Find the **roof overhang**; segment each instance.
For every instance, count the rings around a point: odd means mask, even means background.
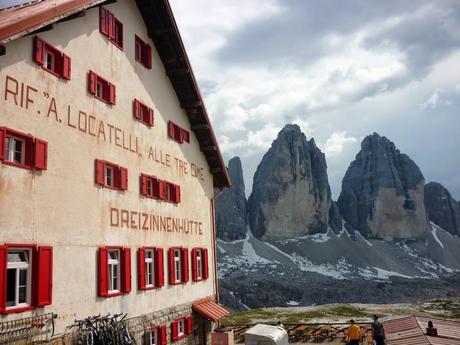
[[[213,178],[214,187],[221,189],[232,185],[211,124],[196,80],[168,0],[135,0],[147,28],[148,33],[154,44],[181,105],[187,115],[191,125],[191,129],[197,137],[200,147],[206,159]],[[43,28],[94,6],[113,1],[101,0],[42,0],[6,9],[0,11],[0,46],[8,42]]]
[[[192,309],[200,314],[207,319],[213,321],[217,321],[221,319],[221,318],[230,314],[228,310],[221,306],[217,303],[209,299],[205,300],[201,300],[192,304]]]

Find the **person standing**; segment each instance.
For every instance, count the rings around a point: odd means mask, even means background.
[[[353,319],[349,321],[351,323],[349,327],[348,326],[347,336],[348,340],[347,345],[359,345],[361,336],[361,329],[359,325],[355,324],[355,322]]]
[[[374,315],[373,317],[373,321],[371,325],[372,327],[372,334],[373,338],[376,343],[376,345],[384,345],[384,341],[385,337],[383,325],[378,319],[379,319],[378,315]]]

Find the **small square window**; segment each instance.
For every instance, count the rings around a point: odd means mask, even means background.
[[[4,156],[6,161],[7,161],[19,164],[25,164],[25,141],[24,139],[7,134],[6,137],[5,154]]]
[[[151,329],[150,332],[149,337],[149,341],[148,345],[157,345],[159,344],[158,339],[158,330],[156,327],[155,329]]]
[[[55,69],[55,55],[51,52],[47,50],[45,50],[45,68],[54,71]]]
[[[150,69],[152,64],[152,52],[151,47],[148,43],[144,42],[141,38],[136,35],[135,38],[135,60],[147,68]]]

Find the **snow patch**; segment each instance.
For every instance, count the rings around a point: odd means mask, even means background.
[[[384,280],[388,280],[390,276],[396,276],[408,279],[413,279],[414,277],[402,274],[397,272],[391,271],[386,270],[381,268],[376,267],[372,267],[377,271],[377,277]]]
[[[268,264],[273,262],[259,256],[254,249],[252,245],[249,241],[252,236],[253,235],[249,233],[251,232],[248,232],[245,239],[243,243],[243,247],[242,252],[245,257],[249,263],[250,264],[255,264],[257,263]]]
[[[437,235],[437,233],[438,227],[432,225],[432,229],[431,233],[433,237],[444,250],[444,246],[443,243],[442,243]]]
[[[290,301],[286,302],[286,305],[293,306],[297,306],[301,303],[300,302],[294,301]]]

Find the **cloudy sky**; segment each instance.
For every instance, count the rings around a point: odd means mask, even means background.
[[[437,181],[446,186],[456,199],[460,199],[460,1],[393,0],[389,1],[349,0],[170,0],[181,33],[226,161],[237,154],[242,159],[247,192],[251,189],[254,172],[261,159],[282,127],[288,123],[298,123],[308,138],[313,138],[326,155],[330,185],[335,199],[340,192],[342,178],[350,162],[359,150],[361,139],[375,131],[390,138],[401,151],[408,154],[420,167],[427,181]]]

